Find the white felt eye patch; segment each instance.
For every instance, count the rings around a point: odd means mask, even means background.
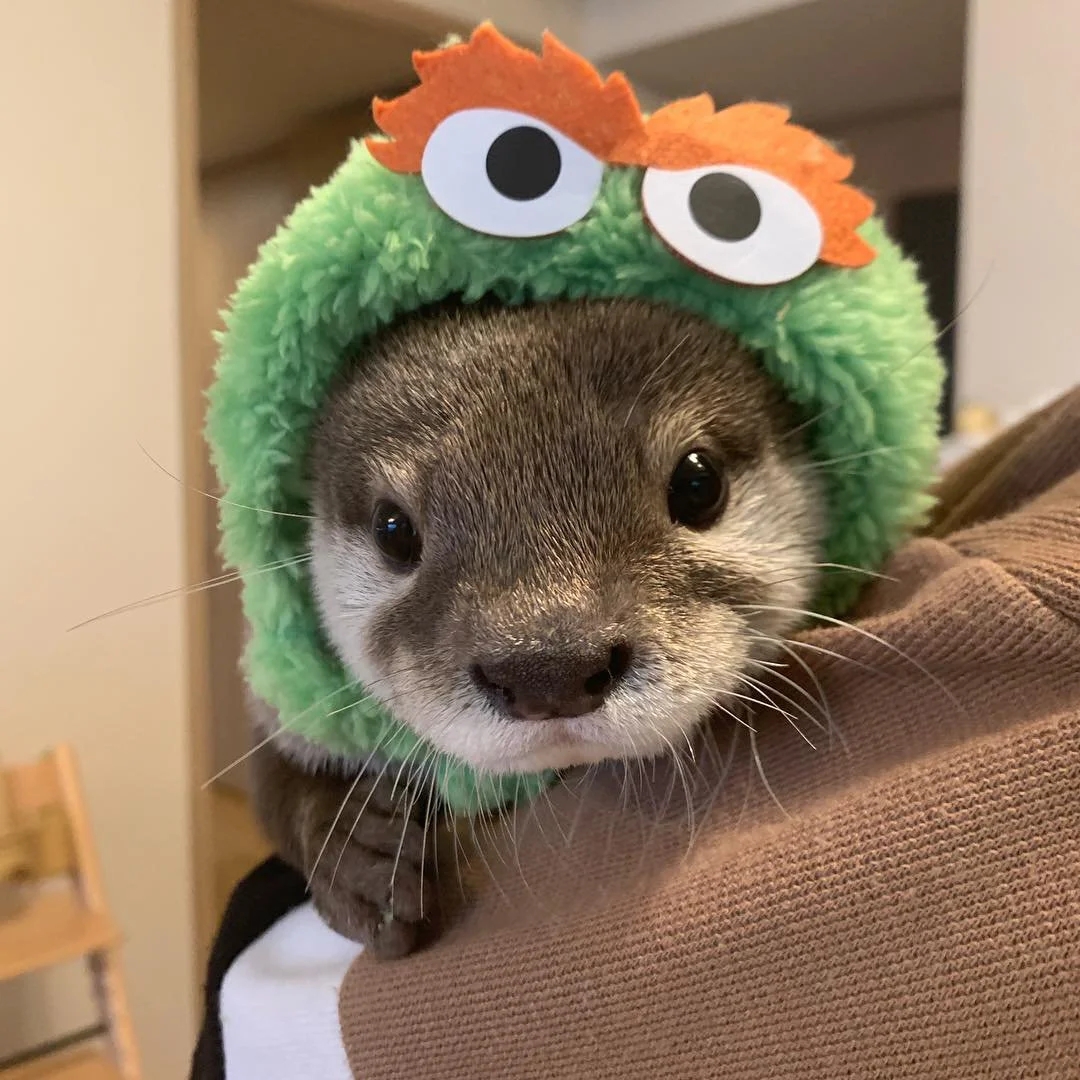
[[[603,163],[555,128],[527,115],[504,109],[478,108],[458,111],[441,122],[427,141],[420,171],[429,195],[442,211],[459,223],[478,232],[510,239],[553,235],[578,221],[589,212],[598,195],[604,172]]]
[[[823,245],[823,226],[814,207],[799,191],[772,174],[747,166],[725,165],[682,170],[647,169],[643,180],[642,197],[645,212],[653,228],[674,251],[701,269],[729,281],[750,285],[775,285],[798,277],[816,263]]]

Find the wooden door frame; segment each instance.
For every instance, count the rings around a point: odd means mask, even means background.
[[[198,283],[201,224],[199,162],[198,46],[197,41],[198,0],[174,0],[174,37],[178,189],[180,370],[179,375],[183,440],[182,478],[188,487],[199,489],[205,451],[202,445],[204,353],[210,346],[208,329],[201,320]],[[205,592],[190,592],[185,599],[187,676],[188,680],[190,804],[196,959],[197,971],[204,967],[215,930],[214,855],[208,793],[203,788],[209,774],[211,709],[208,604]],[[185,564],[186,580],[191,583],[205,581],[210,575],[204,539],[213,502],[188,490],[184,499]],[[197,984],[194,991],[201,996],[201,986]]]

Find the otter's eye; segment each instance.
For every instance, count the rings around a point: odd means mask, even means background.
[[[673,522],[694,529],[705,529],[715,523],[724,510],[728,495],[728,485],[725,472],[702,450],[693,450],[684,456],[673,471],[668,487],[668,509]]]
[[[557,129],[525,114],[494,108],[472,108],[453,113],[439,124],[426,143],[421,166],[422,178],[430,197],[442,211],[459,223],[480,233],[509,238],[541,237],[560,232],[584,217],[594,204],[603,178],[604,164]]]
[[[402,566],[415,566],[421,559],[421,538],[408,515],[398,507],[388,502],[381,502],[376,506],[373,518],[372,529],[375,542],[384,555],[393,562]]]
[[[823,228],[815,208],[797,189],[770,173],[745,166],[727,165],[681,170],[647,169],[643,182],[642,201],[651,226],[672,249],[699,268],[724,279],[746,285],[774,285],[799,277],[817,261],[823,245]]]

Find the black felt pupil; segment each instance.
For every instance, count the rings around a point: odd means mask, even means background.
[[[761,206],[758,198],[751,186],[741,179],[728,173],[717,172],[704,175],[695,182],[689,194],[689,207],[694,220],[703,231],[720,240],[731,242],[745,240],[757,230],[761,219]]]
[[[671,475],[668,490],[668,507],[672,521],[690,528],[701,529],[712,525],[724,510],[727,499],[728,487],[725,473],[703,450],[690,451],[678,464]]]
[[[376,543],[385,556],[394,562],[406,566],[414,565],[420,560],[421,550],[420,537],[411,520],[401,509],[390,503],[382,502],[376,508],[373,521],[373,533]]]
[[[562,166],[561,154],[555,140],[545,132],[535,127],[521,126],[509,129],[496,138],[489,149],[486,160],[487,176],[495,190],[507,198],[522,202],[536,199],[548,193],[558,181]]]

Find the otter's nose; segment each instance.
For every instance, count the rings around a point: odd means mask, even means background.
[[[475,683],[489,698],[513,718],[539,720],[580,716],[598,708],[630,667],[631,651],[625,643],[616,643],[608,646],[564,651],[519,649],[497,658],[480,658],[472,665],[471,674]]]

